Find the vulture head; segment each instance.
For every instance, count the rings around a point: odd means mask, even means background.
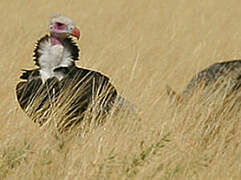
[[[65,16],[61,15],[53,15],[50,19],[49,30],[51,37],[51,41],[53,45],[58,44],[59,44],[65,39],[69,36],[72,36],[77,38],[78,40],[80,36],[80,32],[78,28],[76,27],[74,22],[69,18]]]
[[[77,45],[73,40],[72,37],[79,39],[80,35],[80,31],[76,26],[72,19],[62,15],[54,15],[50,18],[49,29],[49,34],[42,37],[41,39],[37,41],[35,48],[33,57],[36,65],[39,66],[39,76],[38,78],[42,79],[43,84],[47,79],[55,77],[59,80],[61,80],[66,76],[67,70],[71,67],[75,66],[74,61],[77,61],[79,56],[79,49]]]

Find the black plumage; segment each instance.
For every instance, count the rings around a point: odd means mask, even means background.
[[[97,117],[102,117],[108,114],[113,106],[118,95],[115,87],[110,82],[108,77],[98,72],[82,68],[76,67],[74,61],[78,60],[78,56],[79,50],[77,46],[70,37],[64,40],[71,55],[73,60],[74,60],[70,66],[66,67],[57,67],[52,71],[61,73],[65,76],[60,80],[55,77],[52,77],[43,82],[40,75],[40,71],[41,67],[39,63],[39,59],[42,54],[38,51],[41,45],[44,41],[48,41],[49,36],[47,35],[39,40],[34,51],[34,61],[39,68],[31,70],[25,70],[20,77],[21,81],[17,84],[16,91],[18,101],[21,107],[33,120],[41,125],[49,119],[49,114],[53,113],[53,108],[62,109],[61,118],[65,119],[64,124],[60,126],[65,128],[77,123],[81,122],[86,114],[86,110],[90,110]]]

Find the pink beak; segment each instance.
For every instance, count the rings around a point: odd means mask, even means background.
[[[71,35],[75,37],[79,40],[80,36],[80,32],[78,28],[76,27],[72,30]]]

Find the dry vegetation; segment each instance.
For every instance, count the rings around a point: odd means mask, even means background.
[[[187,0],[178,1],[170,0],[157,1],[129,0],[116,1],[106,0],[83,1],[75,0],[49,1],[45,0],[41,1],[0,1],[1,20],[0,49],[1,54],[0,59],[0,97],[0,179],[241,179],[241,132],[239,94],[226,102],[214,97],[205,98],[204,94],[199,94],[191,101],[177,106],[169,103],[165,91],[166,83],[180,92],[195,73],[215,62],[232,59],[241,58],[241,20],[240,1],[236,0],[191,1]],[[108,75],[119,92],[139,108],[141,120],[132,116],[125,117],[118,115],[109,117],[104,125],[100,127],[89,126],[85,131],[71,134],[61,135],[53,127],[40,128],[29,119],[21,110],[16,100],[15,89],[22,68],[33,68],[32,55],[34,42],[47,32],[48,16],[54,13],[62,13],[73,18],[82,31],[82,38],[78,43],[81,48],[81,57],[77,65],[98,70]]]

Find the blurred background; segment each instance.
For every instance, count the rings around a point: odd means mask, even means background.
[[[77,43],[81,50],[78,66],[96,70],[108,76],[120,93],[139,108],[146,128],[139,130],[127,131],[139,140],[125,139],[124,130],[117,138],[124,139],[130,144],[126,150],[134,154],[136,145],[134,141],[140,142],[144,139],[156,139],[151,134],[155,131],[167,132],[174,130],[169,127],[165,129],[169,122],[173,120],[166,110],[166,102],[165,85],[169,85],[180,93],[192,77],[196,73],[214,63],[224,61],[241,58],[241,38],[240,34],[241,24],[240,0],[232,0],[193,1],[187,0],[164,0],[160,1],[154,0],[123,0],[119,1],[109,0],[77,0],[41,1],[17,0],[7,1],[1,0],[0,5],[0,20],[1,24],[0,43],[0,141],[0,150],[2,154],[15,143],[18,147],[22,147],[21,143],[27,138],[33,149],[47,143],[52,148],[56,144],[43,135],[41,130],[22,112],[16,100],[15,87],[19,80],[21,69],[31,69],[35,67],[32,57],[35,42],[48,32],[49,17],[53,14],[62,14],[72,18],[81,31],[81,39]],[[34,160],[12,169],[7,165],[3,157],[1,161],[7,166],[2,166],[2,177],[17,178],[22,169],[29,168],[35,169]],[[90,175],[87,172],[89,164],[103,161],[89,158],[79,167],[84,168],[84,174],[80,173],[78,177],[97,177],[98,168],[93,168]],[[63,159],[69,163],[65,167],[54,165],[59,171],[63,168],[71,169],[76,161]],[[111,136],[103,143],[109,145],[109,149],[116,148],[123,152],[122,146],[113,147]],[[31,179],[35,179],[35,175],[24,172],[21,177],[27,176]],[[87,140],[81,143],[93,142],[97,146],[103,142]],[[69,177],[67,171],[57,177]],[[41,156],[44,150],[36,150],[37,154]],[[99,157],[108,153],[100,150]],[[210,178],[215,178],[215,172],[211,171]],[[58,155],[49,158],[54,162]],[[78,146],[80,152],[87,152]],[[186,177],[184,173],[176,177]],[[112,133],[118,130],[112,127]],[[103,137],[101,133],[95,137]],[[236,172],[240,172],[240,164]],[[118,178],[125,177],[122,173]],[[188,172],[186,168],[181,172]],[[39,172],[46,170],[40,168]],[[144,167],[141,172],[146,172]],[[37,172],[37,178],[41,175]]]

